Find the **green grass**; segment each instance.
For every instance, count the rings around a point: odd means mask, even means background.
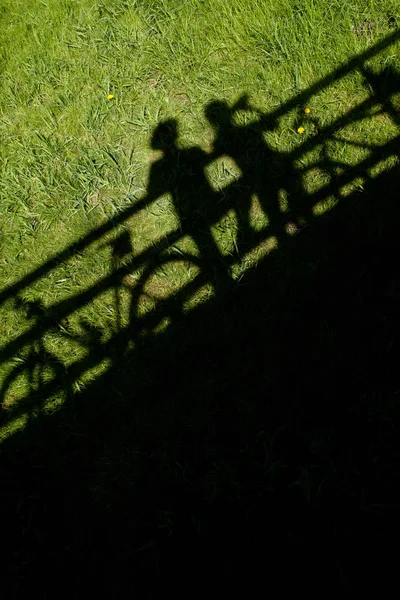
[[[356,2],[254,2],[250,5],[242,0],[209,2],[80,2],[2,2],[0,130],[2,236],[0,265],[4,287],[10,284],[98,225],[120,213],[136,198],[145,194],[152,154],[149,146],[150,134],[160,119],[177,118],[180,146],[197,145],[209,150],[213,135],[203,110],[215,98],[233,104],[243,94],[248,94],[252,105],[264,113],[271,112],[323,78],[341,64],[393,31],[399,20],[398,2],[386,0],[372,3]],[[265,137],[272,151],[291,152],[308,137],[337,120],[368,98],[369,92],[360,73],[355,70],[312,95],[307,102],[311,111],[308,116],[302,113],[304,106],[295,106],[283,114],[276,129]],[[110,272],[110,248],[104,243],[54,267],[51,286],[48,279],[40,279],[21,293],[25,301],[39,299],[46,307],[69,297]],[[382,115],[339,126],[344,142],[326,141],[330,159],[355,166],[369,151],[350,142],[382,144],[397,132],[392,120]],[[134,251],[139,252],[177,227],[175,212],[167,197],[129,221]],[[72,315],[70,328],[78,328],[82,318],[108,330],[114,317],[110,293]],[[233,214],[213,229],[223,254],[237,253],[237,223]],[[207,175],[214,189],[221,189],[240,174],[234,162],[230,166],[223,158],[208,166]],[[1,307],[2,339],[17,335],[26,327],[24,316],[7,305]],[[184,262],[166,277],[155,274],[152,287],[171,293],[188,278]],[[398,43],[367,62],[372,69],[398,68]],[[303,176],[305,190],[312,192],[324,183],[324,175],[319,169],[311,169]],[[296,166],[303,169],[320,158],[324,140],[300,156]],[[67,342],[56,337],[48,342],[61,360],[71,352]],[[269,219],[259,211],[256,200],[253,208],[255,228]],[[306,128],[302,137],[296,132],[298,125]],[[242,123],[252,115],[242,113]],[[240,277],[240,265],[234,272]]]
[[[118,534],[109,533],[108,557],[118,550],[111,576],[125,580],[130,552],[150,578],[168,554],[168,539],[181,529],[187,483],[213,507],[210,524],[190,498],[190,521],[199,530],[215,527],[220,515],[230,533],[238,514],[257,526],[247,507],[271,489],[289,489],[318,510],[329,495],[371,513],[379,503],[361,482],[365,461],[376,466],[371,481],[378,481],[390,460],[391,418],[397,404],[384,394],[391,381],[396,285],[385,280],[386,261],[396,247],[396,209],[381,196],[395,194],[400,110],[400,37],[373,50],[399,30],[400,1],[244,0],[3,0],[0,7],[0,401],[0,446],[9,462],[0,471],[13,490],[4,505],[21,504],[22,528],[35,541],[17,542],[14,550],[24,565],[36,564],[37,541],[48,526],[40,511],[41,500],[57,523],[57,509],[34,469],[46,468],[67,493],[60,509],[67,538],[70,510],[100,533],[110,509]],[[359,372],[384,353],[380,385],[355,377],[348,391],[351,403],[321,416],[315,402],[297,413],[295,380],[313,398],[334,396],[349,369]],[[170,155],[153,141],[158,125],[169,120],[178,122],[177,152]],[[89,525],[82,537],[53,549],[54,556],[83,552],[91,547]],[[126,526],[138,539],[130,545],[121,534],[130,509],[126,496],[139,507]],[[349,465],[335,454],[342,435],[348,441]],[[360,440],[355,442],[348,430],[358,419],[364,423]],[[267,388],[272,408],[261,407],[257,389]],[[378,279],[381,283],[377,317],[371,308]],[[301,540],[305,534],[293,521],[288,537]],[[26,473],[14,484],[13,474],[22,464],[27,455]],[[377,355],[365,331],[367,322],[377,340]],[[230,130],[224,117],[224,106],[234,108]],[[157,474],[146,493],[148,468]],[[288,451],[292,437],[303,451]],[[28,566],[17,581],[30,582]],[[344,500],[339,489],[345,484],[351,490]],[[123,582],[115,597],[125,597]],[[377,442],[368,447],[368,431]]]

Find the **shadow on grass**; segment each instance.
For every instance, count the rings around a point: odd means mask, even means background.
[[[197,147],[178,149],[176,121],[161,123],[152,134],[152,145],[162,156],[152,165],[146,197],[2,293],[0,301],[18,300],[22,291],[60,263],[114,230],[112,273],[74,297],[45,308],[39,301],[23,306],[34,325],[1,349],[1,360],[24,356],[3,383],[1,396],[4,401],[17,377],[26,376],[31,392],[1,414],[3,428],[23,417],[26,426],[2,439],[0,456],[4,590],[23,596],[33,589],[45,598],[64,593],[70,597],[99,592],[116,598],[153,597],[164,587],[179,596],[221,593],[294,590],[309,584],[352,590],[389,577],[396,561],[391,548],[397,535],[399,432],[399,279],[397,269],[399,250],[398,159],[372,178],[371,170],[385,158],[398,156],[399,137],[379,146],[364,145],[369,154],[355,166],[334,163],[323,150],[316,165],[325,181],[314,193],[307,193],[302,184],[304,173],[295,163],[311,150],[332,141],[343,126],[381,111],[399,121],[394,99],[400,88],[399,76],[389,70],[373,75],[363,63],[392,41],[392,37],[282,107],[240,126],[234,119],[238,110],[251,114],[247,97],[233,107],[214,101],[205,111],[216,136],[210,154]],[[280,118],[353,69],[363,70],[372,97],[289,152],[280,154],[267,146],[262,133],[275,128]],[[79,341],[87,355],[67,368],[46,349],[45,336],[69,315],[110,288],[115,292],[116,329],[105,343],[101,331],[89,325]],[[181,225],[152,248],[134,255],[128,230],[118,229],[126,219],[169,192]],[[198,269],[191,281],[143,315],[138,308],[146,283],[156,269],[182,259]],[[223,155],[232,158],[242,174],[221,190],[212,189],[205,174],[206,167]],[[233,208],[239,225],[235,254],[222,254],[211,230]],[[127,275],[140,268],[140,277],[130,292],[129,324],[124,324],[120,314],[120,291]],[[72,384],[103,360],[108,360],[105,372],[78,394]],[[184,304],[205,284],[212,286],[214,298],[185,312]],[[252,200],[255,194],[269,224],[257,231],[251,222]],[[40,407],[55,393],[64,395],[64,404],[50,415]],[[191,236],[200,253],[186,254],[175,246],[184,236]],[[318,217],[315,207],[328,198],[336,199],[333,208]],[[346,192],[347,186],[362,176],[363,192]],[[158,334],[156,330],[167,317],[170,325]],[[237,265],[248,265],[246,272],[235,275]]]

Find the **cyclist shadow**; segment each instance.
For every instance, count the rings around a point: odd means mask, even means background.
[[[241,174],[235,183],[225,190],[225,194],[229,196],[229,205],[234,208],[238,221],[239,242],[244,248],[250,248],[254,231],[254,217],[254,201],[257,201],[261,210],[259,218],[266,217],[270,225],[269,229],[275,232],[280,230],[289,219],[290,207],[296,204],[296,200],[305,193],[299,175],[296,171],[289,152],[275,150],[266,140],[266,134],[277,132],[279,120],[259,112],[249,103],[248,95],[244,95],[231,107],[225,102],[215,101],[206,106],[205,115],[214,132],[212,152],[213,157],[227,156],[234,161]],[[245,123],[237,122],[240,114],[244,115]]]

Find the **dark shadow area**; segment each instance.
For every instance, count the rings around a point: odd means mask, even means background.
[[[39,300],[23,307],[33,322],[29,330],[0,349],[0,361],[7,361],[29,349],[3,384],[0,397],[3,402],[16,377],[27,374],[31,392],[14,406],[0,413],[0,425],[27,413],[27,425],[0,443],[2,571],[1,588],[5,598],[35,593],[39,598],[70,597],[97,594],[114,598],[153,598],[164,592],[179,597],[241,595],[370,590],[394,582],[397,574],[400,385],[399,380],[400,216],[398,182],[399,136],[380,146],[364,145],[369,154],[354,166],[335,163],[323,149],[345,125],[381,112],[399,123],[399,75],[391,70],[371,74],[364,62],[399,37],[398,33],[280,108],[241,125],[234,118],[236,110],[252,110],[245,96],[233,107],[218,101],[207,106],[205,113],[216,134],[212,151],[177,147],[178,122],[161,122],[152,135],[152,147],[160,151],[160,158],[152,165],[146,197],[1,294],[0,301],[19,300],[21,291],[59,263],[115,229],[112,273],[78,295],[45,308]],[[264,131],[274,131],[281,116],[355,68],[362,71],[371,97],[285,154],[272,150],[263,139]],[[108,342],[102,342],[102,332],[88,324],[79,342],[88,350],[84,358],[67,369],[46,349],[45,336],[76,310],[112,288],[118,316],[125,276],[141,266],[141,276],[132,289],[128,327],[118,318]],[[152,248],[135,255],[128,230],[117,229],[127,218],[169,192],[181,226]],[[137,309],[144,286],[157,267],[184,259],[200,269],[192,281],[144,315]],[[236,255],[222,255],[210,229],[232,208],[239,223]],[[222,155],[231,157],[243,174],[219,192],[210,186],[204,169]],[[313,193],[306,192],[298,159],[319,146],[321,159],[313,166],[323,172],[326,181]],[[238,278],[232,277],[232,267],[255,249],[262,249],[274,236],[278,245]],[[72,383],[106,357],[110,361],[108,370],[78,394]],[[214,299],[185,312],[184,302],[206,283],[213,285]],[[255,194],[270,224],[257,232],[251,224],[251,198]],[[174,244],[189,235],[199,248],[199,255],[175,253]],[[50,416],[40,406],[60,389],[66,402]],[[332,209],[316,217],[313,206],[331,196],[337,201]],[[396,157],[391,167],[373,176],[370,171],[387,157]],[[343,188],[362,176],[363,190],[345,194]],[[171,324],[160,334],[153,331],[167,316]],[[279,200],[283,194],[289,205],[283,210]]]

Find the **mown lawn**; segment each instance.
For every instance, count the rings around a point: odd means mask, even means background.
[[[398,533],[399,395],[397,357],[399,351],[398,200],[400,97],[400,1],[218,0],[1,0],[0,13],[0,466],[6,597],[24,597],[35,589],[42,598],[102,593],[118,598],[157,597],[161,589],[192,595],[304,589],[304,584],[351,591],[389,581],[394,568],[390,548]]]

